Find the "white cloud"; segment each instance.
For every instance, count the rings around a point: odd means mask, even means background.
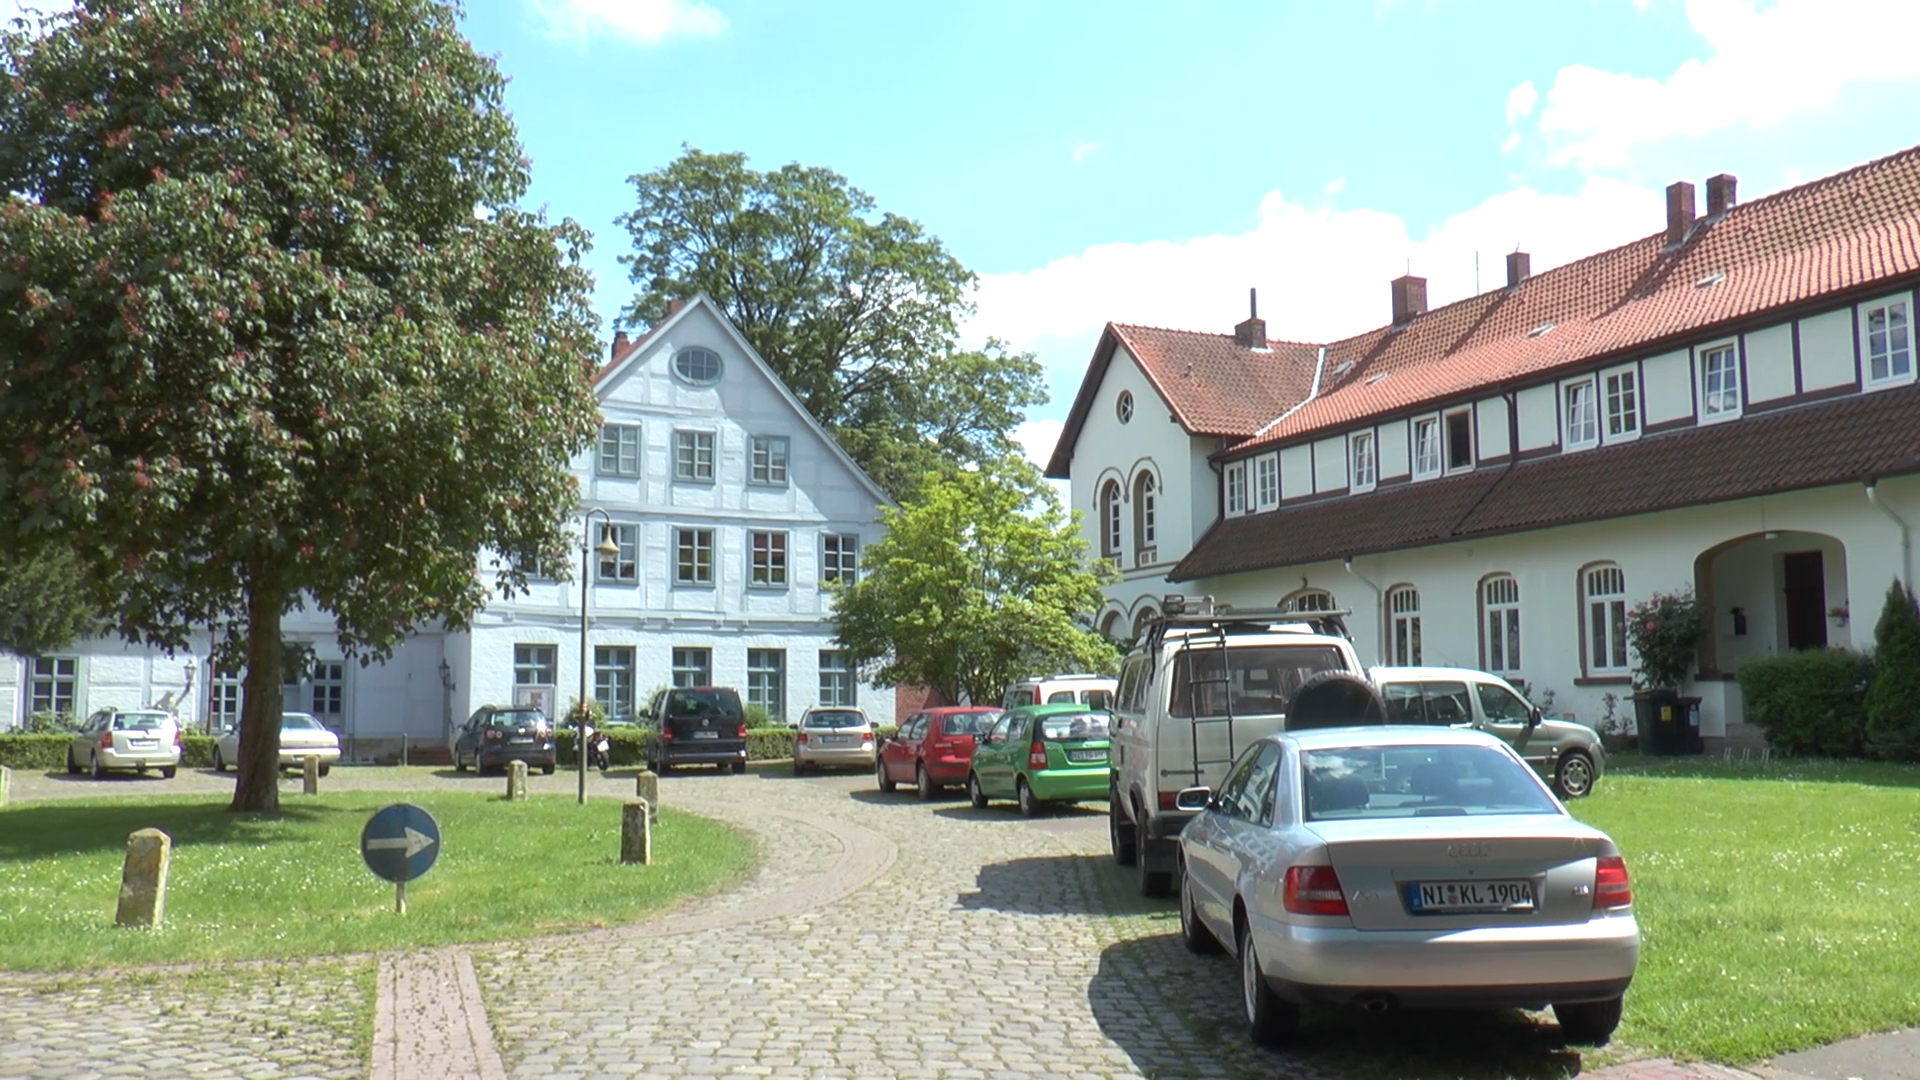
[[[1017,427],[1013,433],[1015,440],[1020,443],[1028,459],[1042,468],[1046,466],[1064,429],[1064,421],[1057,419],[1038,419],[1024,422]]]
[[[1437,306],[1474,293],[1477,253],[1481,289],[1504,285],[1504,255],[1517,247],[1531,253],[1534,272],[1656,232],[1663,220],[1660,193],[1597,177],[1573,196],[1549,195],[1525,188],[1497,195],[1449,219],[1422,240],[1413,240],[1400,217],[1374,210],[1310,210],[1273,191],[1262,200],[1260,224],[1248,234],[1096,246],[1031,272],[983,276],[976,298],[979,310],[966,329],[970,338],[999,337],[1018,347],[1088,335],[1110,321],[1224,332],[1245,316],[1246,289],[1257,286],[1270,338],[1324,342],[1361,332],[1388,321],[1389,281],[1408,270],[1427,278],[1430,305]],[[1042,359],[1071,386],[1088,357],[1043,350]]]
[[[1519,119],[1530,115],[1537,103],[1538,93],[1532,81],[1528,80],[1515,87],[1509,92],[1506,104],[1506,118],[1509,125],[1515,125]]]
[[[1325,185],[1323,191],[1329,195],[1337,195],[1344,189],[1347,183],[1347,179],[1344,176],[1336,178]]]
[[[1071,153],[1073,164],[1078,167],[1090,156],[1100,149],[1101,143],[1093,141],[1083,141],[1075,144]]]
[[[623,37],[647,46],[657,45],[670,38],[718,36],[729,26],[725,15],[700,0],[533,0],[534,6],[548,21],[550,32],[554,37],[587,39],[604,35]]]
[[[1741,123],[1763,128],[1796,114],[1830,105],[1847,83],[1920,79],[1920,50],[1890,44],[1920,38],[1920,5],[1908,0],[1688,0],[1686,10],[1691,27],[1705,39],[1708,57],[1689,59],[1663,80],[1575,65],[1558,71],[1537,121],[1558,163],[1589,167],[1623,165],[1634,147],[1665,138],[1693,137]],[[1531,88],[1525,83],[1509,94],[1509,119]]]

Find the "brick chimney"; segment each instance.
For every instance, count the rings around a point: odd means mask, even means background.
[[[1696,210],[1694,186],[1690,182],[1678,181],[1667,187],[1667,222],[1665,241],[1668,247],[1677,245],[1684,240],[1695,219]]]
[[[1507,280],[1508,287],[1516,287],[1530,277],[1530,257],[1528,253],[1516,251],[1508,254],[1506,258]]]
[[[1707,217],[1716,217],[1725,213],[1735,205],[1737,178],[1729,174],[1722,173],[1707,180]]]
[[[1392,313],[1392,325],[1402,325],[1427,311],[1426,278],[1408,274],[1391,281]]]
[[[1236,346],[1247,349],[1267,349],[1266,323],[1257,316],[1257,289],[1249,288],[1249,301],[1250,317],[1235,327],[1234,335]]]
[[[615,332],[611,349],[610,360],[617,361],[629,346],[630,340],[626,331],[622,329]]]
[[[669,301],[666,318],[670,318],[679,312],[685,306],[686,300],[679,298],[674,298]]]

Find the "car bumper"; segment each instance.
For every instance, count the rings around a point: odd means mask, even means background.
[[[664,766],[687,764],[720,764],[746,761],[748,756],[747,747],[741,743],[710,745],[694,743],[662,745],[655,753],[657,763]]]
[[[1539,1008],[1551,1003],[1609,999],[1625,992],[1636,970],[1640,939],[1637,923],[1629,913],[1592,919],[1584,924],[1440,931],[1373,931],[1298,925],[1256,916],[1253,931],[1263,970],[1279,994],[1292,1000],[1341,1004],[1381,996],[1401,1005]]]
[[[874,768],[876,749],[870,742],[863,747],[859,745],[844,747],[817,748],[796,746],[795,755],[796,761],[810,765],[860,767],[868,769]]]
[[[342,751],[336,747],[314,748],[283,748],[279,752],[280,768],[285,769],[304,769],[304,758],[310,756],[317,757],[319,765],[329,767],[338,762]]]
[[[961,785],[965,783],[971,767],[971,756],[966,757],[930,757],[923,759],[921,763],[926,770],[930,779],[937,784],[950,785]]]
[[[1098,770],[1048,770],[1029,774],[1027,778],[1036,798],[1048,801],[1075,801],[1107,798],[1111,789],[1110,772],[1103,764]]]
[[[482,746],[475,753],[475,767],[490,767],[518,760],[533,765],[545,766],[557,762],[554,743],[543,744]]]
[[[127,751],[108,749],[97,749],[96,755],[101,767],[109,769],[140,769],[178,767],[181,757],[181,747],[173,746],[162,749],[146,751]]]

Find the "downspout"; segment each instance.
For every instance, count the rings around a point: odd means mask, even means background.
[[[1905,575],[1904,581],[1907,588],[1912,589],[1914,584],[1910,526],[1904,519],[1877,497],[1877,479],[1870,479],[1865,484],[1865,491],[1868,501],[1874,505],[1894,523],[1899,531],[1901,540],[1902,564]]]
[[[1376,595],[1376,663],[1381,664],[1387,663],[1385,647],[1386,622],[1383,593],[1379,586],[1354,570],[1352,557],[1348,557],[1343,560],[1343,567],[1347,573],[1369,587]]]
[[[1327,351],[1325,345],[1318,348],[1315,370],[1308,395],[1300,402],[1287,410],[1275,419],[1258,429],[1253,437],[1257,439],[1287,419],[1316,398],[1320,390]]]

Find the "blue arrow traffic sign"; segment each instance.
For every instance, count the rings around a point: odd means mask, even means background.
[[[412,804],[400,803],[387,806],[374,814],[363,829],[361,840],[362,855],[370,870],[382,879],[399,884],[421,877],[431,868],[440,851],[440,831],[434,818],[425,810]]]

